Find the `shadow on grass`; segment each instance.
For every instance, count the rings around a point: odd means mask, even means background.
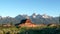
[[[26,30],[21,32],[20,34],[60,34],[60,28],[44,28],[42,29],[32,29]]]

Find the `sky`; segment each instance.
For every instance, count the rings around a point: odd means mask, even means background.
[[[34,13],[39,14],[43,15],[41,14],[46,14],[54,17],[59,16],[60,12],[60,0],[0,0],[0,16],[4,16],[2,17],[9,16],[14,17],[20,14],[23,15],[23,14],[32,15]]]

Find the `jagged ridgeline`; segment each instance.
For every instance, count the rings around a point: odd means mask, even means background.
[[[30,18],[29,19],[33,22],[31,23],[42,24],[42,23],[47,24],[54,23],[59,24],[59,17],[52,17],[45,14],[42,15],[38,14],[36,15],[34,12],[31,16],[25,15],[17,15],[17,16],[13,18],[14,17],[10,17],[8,16],[9,17],[4,17],[0,16],[0,24],[4,24],[11,23],[13,24],[20,23],[22,19]]]

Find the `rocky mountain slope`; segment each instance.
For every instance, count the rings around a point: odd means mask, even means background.
[[[30,18],[30,19],[33,23],[40,24],[42,23],[47,24],[54,23],[59,24],[59,17],[52,17],[45,14],[42,15],[38,14],[36,15],[34,12],[31,16],[25,15],[17,15],[17,16],[13,18],[8,16],[9,17],[1,17],[0,15],[0,24],[13,23],[13,24],[20,23],[21,20],[23,19]]]

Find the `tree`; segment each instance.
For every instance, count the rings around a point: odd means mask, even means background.
[[[13,25],[13,22],[10,22],[10,25]]]

